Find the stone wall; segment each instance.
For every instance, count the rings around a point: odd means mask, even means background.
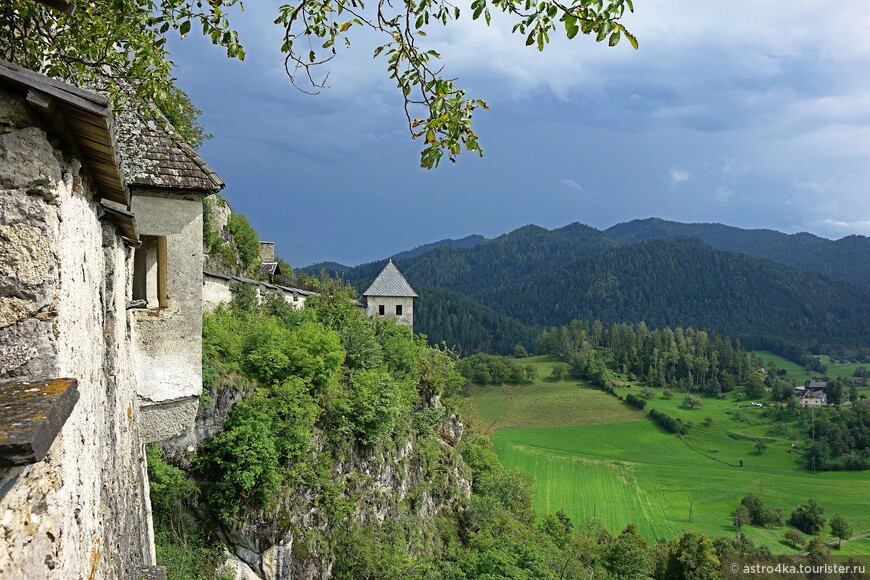
[[[407,297],[398,297],[368,296],[366,310],[367,315],[373,317],[393,320],[400,324],[413,328],[413,298]],[[402,305],[402,314],[397,316],[396,311],[396,305]],[[379,315],[379,306],[383,305],[385,312],[383,316]]]
[[[139,413],[133,363],[133,331],[126,309],[133,253],[123,246],[113,226],[101,220],[85,174],[71,149],[44,131],[18,95],[0,91],[0,379],[70,377],[78,379],[80,399],[44,460],[28,466],[0,468],[0,578],[133,578],[142,565],[153,564],[153,544],[150,539],[149,508],[143,449],[136,424]]]
[[[205,274],[203,278],[203,311],[211,312],[215,310],[219,304],[227,304],[232,300],[233,294],[230,285],[231,278],[223,276],[214,276]]]
[[[262,301],[269,292],[278,292],[289,305],[298,310],[303,308],[307,297],[314,293],[293,288],[285,287],[248,279],[205,272],[203,276],[202,301],[203,311],[213,312],[219,304],[231,302],[233,296],[232,285],[237,284],[247,284],[253,286],[257,294],[258,300]]]

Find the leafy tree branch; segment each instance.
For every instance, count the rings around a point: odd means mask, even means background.
[[[118,108],[133,102],[152,102],[175,124],[181,135],[197,146],[208,136],[197,122],[198,111],[174,82],[172,61],[166,47],[167,35],[174,30],[183,38],[195,28],[215,44],[224,48],[228,57],[243,60],[246,54],[236,31],[231,27],[230,14],[243,9],[242,0],[121,0],[76,2],[71,13],[52,10],[39,0],[22,0],[0,5],[0,57],[60,79],[106,91]],[[463,150],[483,155],[477,133],[473,129],[473,112],[489,108],[484,100],[471,98],[445,74],[439,53],[421,45],[433,25],[445,26],[461,17],[462,9],[448,0],[382,0],[367,6],[364,0],[300,0],[280,6],[274,23],[284,28],[285,69],[292,83],[305,93],[316,93],[325,86],[329,74],[318,72],[336,56],[336,44],[350,47],[352,33],[365,29],[382,34],[383,41],[373,54],[386,60],[386,71],[404,98],[404,111],[412,139],[422,139],[421,167],[436,168],[445,154],[453,162]],[[635,49],[638,41],[621,22],[626,10],[633,11],[632,0],[577,0],[568,3],[557,0],[471,0],[471,18],[490,24],[492,11],[501,11],[513,21],[513,32],[525,37],[525,44],[542,50],[560,26],[569,40],[581,33],[615,46],[624,36]]]

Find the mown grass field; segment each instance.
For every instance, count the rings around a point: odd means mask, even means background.
[[[672,537],[690,529],[714,536],[735,534],[730,515],[746,492],[758,493],[769,504],[782,508],[786,518],[796,506],[812,497],[825,507],[827,516],[840,512],[849,518],[857,534],[870,532],[870,472],[829,472],[812,474],[802,469],[789,439],[769,435],[769,422],[761,416],[762,409],[731,400],[704,399],[701,409],[682,408],[682,394],[676,393],[671,401],[658,397],[648,403],[647,409],[656,408],[694,423],[689,435],[680,440],[645,418],[645,414],[600,391],[582,387],[577,381],[549,382],[541,379],[530,386],[471,388],[470,399],[482,424],[494,431],[494,447],[504,466],[527,473],[535,480],[535,507],[541,514],[563,509],[576,521],[597,518],[615,533],[632,521],[649,540]],[[795,551],[782,541],[785,528],[768,530],[745,526],[743,532],[781,554]],[[862,540],[844,545],[843,554],[870,554],[870,541]],[[530,360],[541,367],[540,376],[545,378],[554,362],[538,358]],[[760,455],[754,449],[757,439],[763,439],[769,447]],[[704,417],[712,417],[712,425],[704,425]]]
[[[796,363],[769,351],[756,351],[756,354],[766,363],[772,360],[779,369],[786,369],[788,379],[794,378],[800,385],[807,380],[824,375],[832,378],[841,377],[852,377],[858,367],[862,366],[866,368],[870,367],[868,364],[852,363],[832,362],[830,357],[822,355],[818,357],[827,368],[826,373],[812,372],[808,372],[800,365]]]
[[[610,405],[606,403],[612,396],[599,391],[579,390],[575,380],[551,382],[546,379],[550,374],[555,363],[542,357],[519,360],[523,364],[532,364],[537,368],[539,379],[530,385],[472,386],[467,401],[474,405],[473,413],[479,419],[484,430],[489,434],[505,428],[556,427],[578,425],[605,424],[644,420],[643,416],[622,405]]]

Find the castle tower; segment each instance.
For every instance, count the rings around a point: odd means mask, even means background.
[[[390,260],[367,290],[362,294],[366,299],[366,312],[368,316],[387,318],[394,320],[398,323],[413,328],[413,301],[418,295],[397,268]]]

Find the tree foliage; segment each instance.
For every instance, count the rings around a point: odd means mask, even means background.
[[[191,2],[186,0],[114,0],[110,2],[80,1],[70,14],[49,9],[35,0],[21,0],[0,8],[0,55],[19,64],[77,84],[93,84],[109,92],[115,102],[153,101],[194,145],[206,136],[195,120],[198,111],[173,83],[171,60],[166,48],[167,34],[173,30],[183,37],[195,29],[224,49],[229,58],[245,59],[245,51],[229,20],[240,17],[241,0],[215,0]],[[404,110],[411,136],[422,141],[421,166],[435,168],[445,154],[453,162],[462,149],[483,155],[471,118],[475,110],[489,107],[483,100],[471,98],[446,74],[437,51],[424,46],[427,32],[437,25],[447,25],[461,17],[461,6],[435,0],[365,3],[354,0],[297,0],[279,6],[274,23],[285,31],[280,49],[285,54],[285,68],[293,84],[307,92],[315,92],[326,85],[328,73],[321,77],[317,71],[338,55],[337,46],[351,47],[351,37],[366,30],[376,32],[382,41],[373,54],[385,60],[387,75],[395,84],[404,101]],[[541,50],[561,27],[569,40],[581,33],[614,46],[624,37],[637,49],[637,40],[620,21],[627,10],[633,10],[632,0],[576,0],[569,2],[518,0],[474,0],[470,5],[471,19],[491,23],[491,11],[500,11],[526,43]]]
[[[807,469],[824,470],[846,469],[856,471],[870,469],[870,407],[858,404],[846,408],[834,409],[818,412],[814,420],[805,422],[807,445],[804,455],[804,461]]]
[[[853,528],[847,519],[843,515],[838,513],[831,518],[829,525],[833,536],[838,539],[837,549],[840,549],[842,540],[850,538],[853,532]]]
[[[281,48],[286,53],[285,68],[296,86],[301,81],[315,90],[325,86],[326,77],[317,77],[315,71],[337,56],[337,46],[351,47],[351,35],[361,29],[375,30],[385,42],[374,49],[374,57],[384,57],[388,74],[403,97],[405,113],[411,135],[424,141],[420,164],[428,169],[437,166],[445,153],[452,162],[463,149],[481,155],[483,151],[472,128],[472,115],[477,108],[489,108],[483,100],[470,98],[446,75],[438,52],[424,46],[425,36],[433,26],[444,25],[461,18],[461,6],[449,2],[430,0],[407,0],[395,4],[382,2],[370,7],[354,0],[298,0],[280,7],[276,22],[285,28],[284,43]],[[475,0],[470,4],[471,18],[491,24],[491,11],[502,11],[513,25],[513,31],[525,38],[526,45],[534,45],[541,51],[550,40],[550,36],[562,27],[569,40],[579,33],[594,36],[598,42],[607,39],[609,46],[615,46],[624,35],[636,49],[637,41],[620,21],[626,10],[633,10],[632,0],[576,0],[570,3],[526,0]]]
[[[484,354],[476,354],[459,360],[456,367],[464,377],[470,381],[480,385],[498,385],[509,384],[516,385],[529,383],[535,378],[536,370],[532,365],[518,364],[513,358]]]
[[[762,499],[754,494],[749,493],[741,500],[741,504],[738,508],[738,518],[747,523],[760,527],[779,527],[783,525],[783,519],[782,510],[765,505]]]
[[[807,534],[814,535],[823,529],[826,521],[823,515],[825,510],[824,507],[820,506],[815,500],[811,498],[806,503],[799,506],[792,512],[789,522],[797,528]]]
[[[185,93],[175,86],[172,71],[173,65],[166,47],[167,35],[172,31],[184,37],[195,27],[215,43],[224,47],[229,57],[244,58],[244,52],[227,18],[227,11],[242,2],[238,0],[213,0],[206,3],[181,0],[142,0],[78,1],[70,14],[49,8],[36,0],[20,0],[0,5],[0,57],[28,68],[77,85],[99,89],[109,94],[116,108],[133,107],[139,109],[152,103],[168,118],[186,141],[196,147],[208,136],[196,120],[199,113]]]

